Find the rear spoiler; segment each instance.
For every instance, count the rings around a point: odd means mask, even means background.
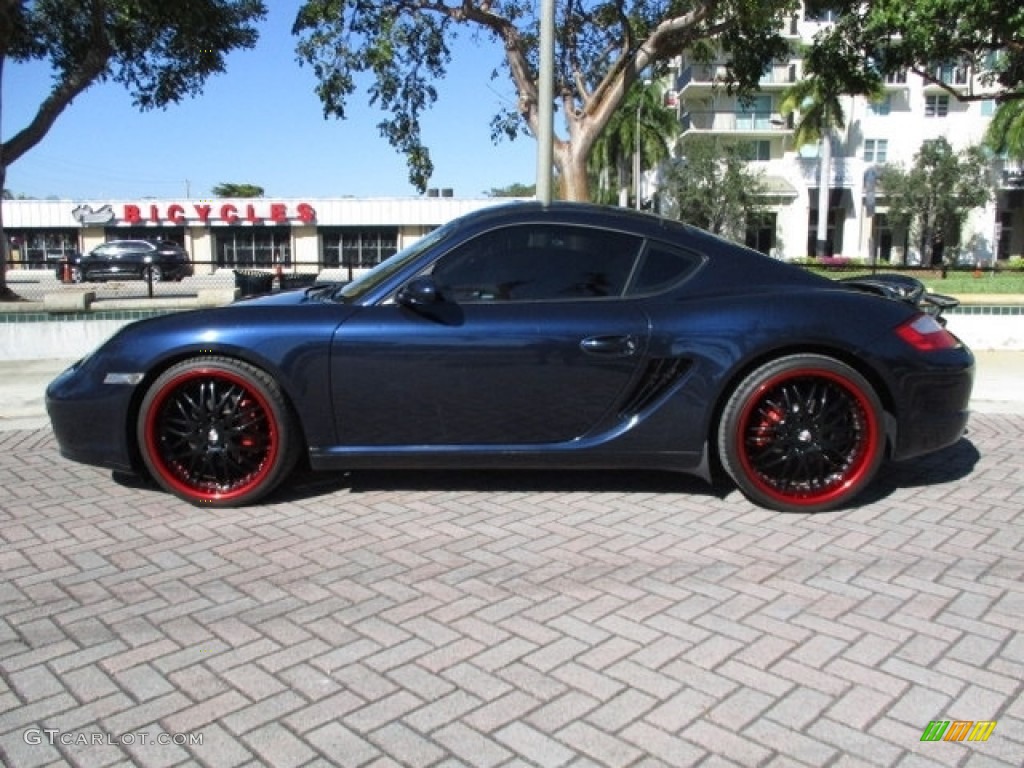
[[[877,294],[887,298],[907,303],[934,317],[944,325],[945,321],[941,316],[943,312],[957,307],[960,303],[955,297],[927,292],[924,284],[916,278],[901,274],[883,273],[874,275],[841,279],[839,283],[856,289]]]

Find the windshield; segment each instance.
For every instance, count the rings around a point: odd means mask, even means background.
[[[356,301],[402,270],[426,251],[445,238],[455,229],[456,225],[452,222],[434,230],[379,264],[355,280],[341,287],[335,294],[335,298],[348,302]]]

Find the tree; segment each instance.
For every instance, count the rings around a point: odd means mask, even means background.
[[[535,195],[537,185],[533,184],[514,183],[502,188],[493,188],[488,192],[484,194],[489,197],[499,198],[508,197],[531,197]]]
[[[0,143],[0,189],[6,178],[6,169],[41,141],[67,106],[93,84],[110,80],[126,87],[139,109],[162,108],[199,93],[209,75],[224,71],[225,55],[233,50],[253,48],[259,35],[253,24],[267,15],[263,0],[192,0],[174,3],[163,0],[0,0],[0,87],[5,62],[42,62],[51,65],[54,83],[27,124]],[[6,285],[7,243],[0,220],[0,297],[9,293]],[[0,109],[2,114],[3,94],[0,89]]]
[[[988,175],[989,162],[984,151],[976,145],[956,154],[945,137],[923,141],[910,170],[891,164],[883,166],[879,175],[879,186],[888,206],[888,218],[893,227],[906,228],[919,249],[923,264],[934,265],[944,260],[951,261],[950,253],[955,251],[960,242],[962,227],[970,210],[985,206],[993,194]]]
[[[214,197],[223,198],[259,198],[264,196],[265,192],[264,188],[255,184],[245,183],[224,182],[214,186],[211,191]]]
[[[504,58],[502,67],[516,89],[517,104],[496,115],[491,124],[492,138],[514,138],[524,132],[539,135],[538,40],[538,4],[530,0],[403,0],[305,0],[292,29],[298,37],[299,60],[313,67],[325,115],[343,119],[362,75],[370,75],[369,100],[386,114],[378,127],[384,137],[407,158],[410,183],[423,192],[434,168],[420,131],[420,117],[438,98],[433,82],[443,77],[451,60],[451,43],[463,31],[500,43]],[[741,92],[753,92],[767,62],[788,53],[788,44],[781,34],[784,20],[799,6],[795,0],[694,0],[684,3],[638,0],[630,4],[609,0],[585,4],[569,0],[559,9],[555,45],[555,91],[564,131],[554,138],[554,163],[565,200],[588,200],[587,161],[594,143],[643,72],[657,78],[671,59],[687,50],[723,50],[730,58],[731,85]]]
[[[999,106],[988,127],[985,139],[986,146],[996,153],[1018,161],[1024,161],[1024,100],[1006,101]]]
[[[816,231],[815,257],[826,257],[829,191],[831,184],[831,160],[832,138],[835,131],[845,129],[845,116],[840,100],[845,93],[859,93],[873,98],[881,93],[881,84],[871,74],[857,78],[852,75],[841,81],[820,74],[830,70],[836,60],[850,56],[847,40],[830,36],[826,34],[807,50],[804,59],[805,77],[788,88],[781,99],[780,110],[784,116],[799,115],[794,127],[793,144],[798,148],[811,143],[820,143],[818,192],[818,213]]]
[[[591,176],[596,182],[593,198],[596,202],[608,204],[617,201],[620,206],[629,206],[630,187],[635,193],[639,189],[636,176],[645,168],[655,168],[671,155],[671,143],[677,136],[679,127],[674,113],[663,107],[663,87],[658,83],[638,83],[630,89],[620,108],[615,111],[594,143],[588,163]],[[612,187],[611,179],[614,172],[616,187]],[[634,176],[632,186],[627,182]],[[632,172],[627,171],[632,164]]]
[[[741,147],[735,144],[723,144],[719,139],[698,136],[687,140],[681,145],[683,155],[671,166],[661,190],[667,214],[693,225],[739,241],[743,241],[747,224],[761,213],[760,197],[764,190],[760,175],[748,170],[748,163]]]
[[[812,68],[814,73],[836,81],[838,92],[867,95],[866,83],[879,84],[889,75],[910,70],[927,82],[944,89],[953,97],[968,101],[992,98],[990,89],[975,91],[970,77],[962,85],[949,78],[955,67],[963,67],[980,76],[981,84],[998,88],[1001,103],[1024,99],[1024,15],[1008,0],[876,0],[866,3],[855,0],[830,0],[829,5],[838,11],[836,23],[814,43],[816,48],[829,47],[834,54]]]

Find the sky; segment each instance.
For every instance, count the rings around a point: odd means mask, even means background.
[[[230,54],[225,72],[208,79],[202,95],[161,110],[137,111],[125,87],[111,82],[93,85],[66,109],[43,140],[9,168],[5,185],[15,196],[96,200],[207,198],[213,186],[226,182],[262,185],[267,197],[294,198],[419,196],[409,180],[405,159],[380,136],[376,125],[384,117],[361,90],[351,97],[347,120],[324,119],[311,68],[297,64],[291,27],[299,0],[268,0],[268,16],[261,26],[257,48]],[[501,64],[501,48],[492,43],[476,45],[465,34],[455,47],[447,78],[437,84],[439,99],[420,122],[435,168],[430,187],[452,188],[457,197],[476,197],[515,183],[533,184],[536,173],[536,142],[528,136],[492,144],[489,121],[502,104],[514,103],[514,89],[505,74],[492,81],[490,73]],[[26,124],[51,86],[51,72],[46,66],[7,64],[3,71],[3,107],[0,134],[5,140]]]

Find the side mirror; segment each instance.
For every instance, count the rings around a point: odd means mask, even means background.
[[[424,308],[438,304],[443,300],[437,285],[431,276],[422,275],[411,280],[399,289],[396,299],[399,304],[413,309]]]

